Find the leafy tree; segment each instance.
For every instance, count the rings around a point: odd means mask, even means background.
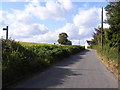
[[[58,40],[59,43],[62,44],[66,45],[67,41],[68,41],[67,38],[63,37],[60,37]]]
[[[110,46],[120,46],[120,45],[118,45],[120,42],[120,1],[118,2],[110,2],[110,4],[106,6],[105,10],[107,11],[107,21],[110,26],[110,28],[108,29],[110,29],[107,33],[108,39],[110,42]]]
[[[95,28],[95,31],[97,31],[93,34],[93,38],[89,45],[100,45],[101,43],[101,28],[97,27],[99,28]],[[103,36],[103,44],[105,44],[111,41],[108,39],[110,38],[109,33],[110,35],[110,29],[108,28],[104,28],[102,34],[103,34],[102,38]],[[88,43],[89,43],[89,42],[88,41]]]
[[[111,26],[108,28],[104,28],[102,33],[101,31],[101,28],[97,27],[99,28],[95,28],[95,32],[96,31],[93,35],[93,39],[90,41],[88,41],[88,43],[90,46],[92,48],[96,49],[98,54],[106,59],[104,60],[107,61],[110,68],[112,65],[112,68],[116,74],[118,74],[119,77],[120,73],[120,72],[117,73],[116,71],[118,70],[119,72],[120,66],[120,58],[119,60],[120,56],[120,1],[118,2],[110,2],[105,8],[105,9],[107,13],[107,18],[106,23],[107,23]],[[101,35],[102,37],[102,43],[101,42]],[[101,44],[102,45],[102,49],[101,46]],[[117,63],[116,64],[116,65],[113,64]]]
[[[68,35],[67,34],[63,32],[64,33],[60,33],[59,36],[58,43],[65,45],[72,45],[72,42],[67,39]]]
[[[63,32],[64,33],[60,33],[59,35],[59,39],[61,37],[63,37],[67,38],[69,36],[67,34]]]
[[[105,9],[107,12],[107,21],[106,19],[107,22],[110,26],[110,28],[104,28],[103,37],[103,43],[104,45],[107,44],[111,47],[119,47],[120,45],[120,37],[119,39],[120,35],[120,1],[118,2],[110,2],[105,8]],[[93,34],[92,46],[93,45],[99,45],[100,44],[101,36],[101,28],[99,28],[95,29],[96,33]]]

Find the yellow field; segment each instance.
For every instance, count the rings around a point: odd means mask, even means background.
[[[52,45],[54,44],[49,44],[41,43],[37,43],[25,42],[19,42],[19,44],[21,44],[23,46],[27,46],[40,45]]]
[[[46,45],[51,46],[55,44],[49,44],[41,43],[37,43],[25,42],[17,42],[23,46],[35,46],[42,45]],[[60,45],[56,44],[54,45],[61,46],[68,46],[66,45]]]
[[[54,46],[52,45],[57,46],[64,46],[62,47],[66,46],[64,47],[69,46],[80,46],[78,45],[66,45],[54,44],[56,45],[52,44],[41,43],[37,43],[25,42],[17,42],[23,46],[40,46],[38,45],[43,46],[45,45],[50,46]]]

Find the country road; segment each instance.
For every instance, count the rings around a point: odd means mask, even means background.
[[[113,74],[109,72],[106,68],[100,61],[97,57],[96,55],[96,51],[94,50],[88,49],[90,50],[84,50],[86,51],[77,54],[65,59],[62,61],[56,64],[44,72],[40,74],[38,74],[32,78],[21,83],[16,86],[15,88],[118,88],[118,80],[116,79],[115,78]]]

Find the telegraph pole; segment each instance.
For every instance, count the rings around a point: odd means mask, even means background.
[[[101,47],[103,50],[103,8],[102,6],[101,18]]]
[[[7,27],[2,29],[5,30],[6,30],[6,41],[8,38],[8,26],[5,26]]]

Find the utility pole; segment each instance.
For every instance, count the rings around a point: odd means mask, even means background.
[[[101,18],[101,49],[103,49],[103,8],[102,6]]]
[[[8,26],[5,26],[7,27],[2,29],[5,30],[6,30],[6,41],[8,38]]]

